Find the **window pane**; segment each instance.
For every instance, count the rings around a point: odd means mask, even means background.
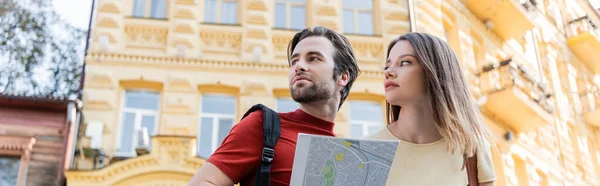
[[[299,107],[299,103],[298,103],[291,99],[278,99],[277,104],[277,111],[280,112],[290,112],[294,111]]]
[[[237,22],[237,2],[225,1],[222,3],[221,22],[221,23],[226,24],[236,24]]]
[[[146,109],[153,110],[158,110],[159,100],[159,94],[157,93],[141,92],[131,91],[127,91],[126,94],[126,108]]]
[[[300,30],[304,29],[306,26],[306,22],[305,17],[306,11],[304,7],[305,6],[292,6],[291,9],[291,29]]]
[[[155,116],[151,115],[145,115],[143,116],[142,117],[142,121],[141,128],[146,127],[149,136],[152,136],[156,134],[155,129],[156,124],[155,121]]]
[[[368,9],[372,9],[373,7],[373,1],[371,0],[343,0],[343,7],[346,8],[353,8]]]
[[[373,33],[373,20],[372,13],[370,12],[359,12],[358,15],[358,32],[359,34],[372,35]]]
[[[130,153],[134,152],[134,145],[133,147],[134,142],[135,130],[135,119],[136,115],[133,113],[125,113],[122,123],[121,132],[121,138],[119,152]]]
[[[351,10],[344,10],[343,14],[344,26],[343,24],[344,29],[344,33],[355,33],[354,30],[354,22],[353,11]]]
[[[363,126],[360,124],[350,124],[350,135],[351,133],[350,137],[353,138],[359,138],[363,136]]]
[[[286,28],[286,8],[285,4],[283,4],[277,3],[275,6],[275,24],[274,28]]]
[[[134,0],[133,8],[132,12],[132,16],[135,17],[144,17],[145,5],[145,1],[147,0]]]
[[[233,119],[220,118],[219,121],[218,142],[217,140],[218,145],[220,145],[229,133],[232,127],[233,123]]]
[[[368,130],[366,134],[367,135],[373,134],[374,133],[378,131],[384,127],[384,124],[382,123],[378,123],[378,125],[374,125],[366,127],[368,128]]]
[[[17,185],[17,180],[19,171],[20,161],[20,157],[6,157],[2,156],[1,158],[0,156],[0,185],[4,186],[5,185]]]
[[[236,99],[234,97],[230,96],[229,96],[204,95],[202,99],[202,112],[205,113],[226,114],[231,114],[231,115],[235,114],[235,103]]]
[[[217,4],[217,0],[205,0],[205,13],[204,18],[206,23],[216,23],[216,16]]]
[[[382,109],[380,104],[375,102],[353,101],[351,102],[350,103],[350,120],[357,120],[368,121],[379,122],[383,123],[383,118]]]
[[[207,118],[203,117],[201,120],[200,129],[199,144],[198,149],[198,153],[200,157],[207,158],[212,154],[212,139],[213,123],[213,119],[211,118]]]
[[[166,12],[166,0],[152,0],[151,13],[151,17],[154,18],[165,18]]]

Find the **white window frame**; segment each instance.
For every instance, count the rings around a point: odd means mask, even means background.
[[[168,4],[170,0],[164,0],[165,2],[165,16],[162,18],[157,18],[151,17],[152,13],[152,0],[143,0],[144,2],[144,12],[143,16],[139,17],[134,15],[135,3],[136,0],[132,0],[132,9],[131,16],[136,18],[140,18],[157,19],[167,19],[168,13],[168,9],[169,5]]]
[[[282,0],[276,0],[274,4],[274,5],[281,4],[285,4],[285,28],[282,28],[274,26],[274,28],[278,29],[282,29],[293,30],[291,27],[291,10],[292,6],[300,6],[304,7],[305,13],[305,17],[308,15],[307,12],[307,2],[308,0],[303,1],[305,2],[294,2]],[[306,26],[307,19],[305,18],[305,28]],[[277,16],[274,9],[274,17]],[[275,5],[274,8],[275,10]]]
[[[200,149],[202,129],[202,118],[209,118],[213,119],[211,137],[211,147],[210,152],[211,156],[217,148],[221,145],[218,143],[219,128],[220,122],[219,124],[219,119],[232,119],[233,123],[232,124],[232,128],[236,124],[235,120],[237,112],[237,97],[233,95],[225,94],[204,94],[200,97],[209,96],[216,96],[233,97],[234,101],[234,107],[233,105],[234,113],[232,114],[225,114],[209,113],[205,113],[202,109],[202,105],[204,102],[204,97],[199,105],[200,111],[198,123],[197,142],[196,147],[197,145],[196,155],[200,157]],[[206,158],[208,157],[203,157]]]
[[[352,114],[353,114],[351,109],[352,105],[353,102],[358,103],[375,103],[379,104],[379,103],[375,101],[359,100],[351,100],[353,101],[348,101],[349,107],[350,107],[348,111],[349,111],[348,116],[349,123],[350,135],[352,135],[352,125],[361,125],[362,127],[362,136],[361,136],[357,138],[363,137],[366,135],[371,134],[376,131],[369,131],[369,127],[374,126],[386,127],[385,126],[384,121],[378,121],[360,120],[352,119]],[[383,108],[384,107],[380,106],[380,111],[382,111],[378,114],[383,114]]]
[[[240,0],[216,0],[216,17],[214,22],[207,22],[205,16],[203,23],[212,24],[216,24],[235,25],[240,24]],[[235,23],[222,23],[222,19],[221,21],[222,15],[222,6],[223,2],[236,2],[236,19]],[[206,8],[206,1],[205,1],[203,14]]]
[[[352,10],[353,12],[353,16],[352,18],[354,25],[352,32],[350,32],[346,30],[344,30],[344,34],[366,35],[375,35],[375,17],[374,12],[375,4],[375,0],[370,0],[374,6],[369,9],[370,8],[351,8],[343,7],[342,14],[343,17],[343,12],[347,10]],[[371,34],[358,33],[358,28],[361,26],[358,21],[358,14],[362,12],[366,12],[370,13],[372,18],[371,22],[372,32]],[[342,18],[342,22],[344,22],[343,19],[345,18]],[[342,7],[343,3],[342,1]]]
[[[276,108],[275,108],[277,112],[284,112],[280,110],[279,105],[279,101],[289,101],[296,102],[292,99],[294,98],[279,97],[277,98],[276,99]],[[298,105],[298,107],[297,110],[299,107]]]
[[[350,125],[361,125],[362,127],[362,136],[359,136],[359,138],[369,134],[373,134],[371,133],[376,131],[369,131],[369,127],[374,126],[384,127],[384,123],[379,123],[372,121],[356,120],[352,120],[348,123],[350,123]],[[352,129],[352,127],[349,128]],[[352,135],[352,132],[351,133]]]
[[[162,95],[161,92],[136,89],[128,89],[121,94],[122,100],[123,100],[121,104],[119,125],[118,132],[117,150],[115,153],[116,156],[123,157],[134,157],[137,155],[135,149],[139,139],[138,133],[137,131],[141,129],[142,120],[142,116],[149,115],[154,115],[155,118],[154,123],[154,131],[148,131],[149,138],[156,135],[158,131],[159,111],[161,106],[160,104]],[[158,102],[158,106],[157,110],[146,109],[130,108],[126,108],[126,98],[127,92],[139,92],[156,93],[159,97]],[[124,119],[127,113],[131,113],[135,114],[134,125],[134,132],[132,140],[133,152],[122,152],[120,149],[122,145],[121,142],[122,142],[123,132]],[[151,148],[151,141],[149,144],[149,148]]]

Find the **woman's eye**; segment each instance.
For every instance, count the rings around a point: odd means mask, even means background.
[[[407,65],[411,63],[410,61],[401,61],[401,66]]]

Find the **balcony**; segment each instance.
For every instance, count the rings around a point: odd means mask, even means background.
[[[569,37],[567,42],[570,49],[588,68],[596,74],[600,74],[600,61],[597,60],[600,59],[600,32],[597,27],[588,16],[585,16],[580,18],[573,20],[569,22],[569,28],[567,31]]]
[[[551,96],[549,89],[535,81],[527,71],[522,66],[517,64],[510,59],[501,62],[497,65],[492,65],[484,66],[481,73],[477,74],[480,81],[480,88],[483,94],[488,97],[483,107],[490,111],[517,133],[531,131],[551,123],[554,109],[553,104],[548,100]]]
[[[529,15],[531,11],[536,7],[529,2],[531,1],[526,1],[522,4],[520,0],[465,0],[463,1],[467,8],[486,24],[486,26],[494,32],[503,40],[507,40],[513,38],[522,36],[527,31],[533,28],[534,24]]]
[[[585,122],[591,125],[596,126],[600,126],[600,87],[596,86],[595,89],[589,91],[589,93],[583,95],[581,99],[583,115]]]

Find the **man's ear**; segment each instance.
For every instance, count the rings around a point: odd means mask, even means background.
[[[349,81],[349,72],[345,72],[341,74],[340,74],[337,79],[337,85],[343,87],[347,85]]]

